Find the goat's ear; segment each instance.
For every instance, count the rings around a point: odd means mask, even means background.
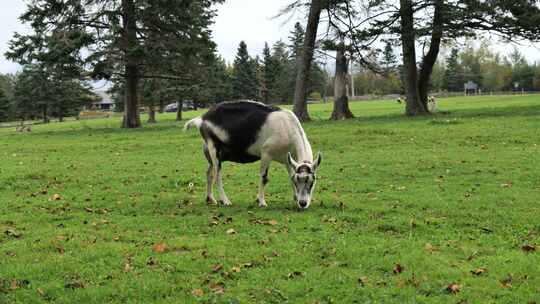
[[[316,171],[320,165],[322,161],[322,154],[323,153],[319,152],[318,151],[316,159],[314,161],[313,167],[313,171]]]
[[[292,171],[296,170],[296,169],[298,165],[297,163],[293,158],[290,152],[288,152],[287,155],[287,163],[290,169],[292,169]]]

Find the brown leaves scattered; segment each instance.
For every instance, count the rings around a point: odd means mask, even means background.
[[[52,201],[57,201],[62,200],[62,198],[60,194],[55,194],[49,199]]]
[[[479,276],[487,272],[487,269],[485,268],[478,268],[474,270],[471,270],[471,273],[474,275]]]
[[[446,287],[446,291],[450,293],[455,294],[459,293],[461,289],[461,285],[460,285],[456,283],[451,283]]]
[[[165,243],[158,243],[153,246],[153,251],[157,253],[163,253],[167,251],[168,247]]]
[[[536,251],[536,246],[528,244],[521,247],[521,248],[523,251],[528,253]]]
[[[393,273],[396,274],[400,274],[404,271],[404,267],[398,263],[397,265],[396,263],[393,269]]]
[[[236,233],[235,229],[231,228],[227,230],[226,233],[230,235],[232,235],[236,234]]]
[[[241,268],[239,267],[235,267],[237,266],[233,267],[232,267],[230,271],[230,272],[234,273],[238,273],[241,272]]]

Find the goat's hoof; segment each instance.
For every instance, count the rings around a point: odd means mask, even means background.
[[[216,200],[215,199],[211,197],[207,197],[206,202],[209,205],[216,205],[218,204]]]
[[[261,208],[265,208],[267,207],[267,203],[264,201],[259,201],[258,206]]]
[[[225,206],[231,206],[232,204],[230,200],[226,199],[227,200],[221,200],[221,203]]]

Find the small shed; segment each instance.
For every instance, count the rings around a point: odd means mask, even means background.
[[[478,84],[477,84],[473,81],[468,81],[468,82],[464,84],[464,90],[466,95],[471,94],[478,94]]]

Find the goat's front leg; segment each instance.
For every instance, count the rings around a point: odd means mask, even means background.
[[[259,207],[266,207],[267,205],[266,201],[265,200],[265,187],[268,182],[268,171],[271,160],[269,158],[263,157],[261,160],[260,172],[261,178],[260,182],[259,187],[258,197],[257,198],[259,203]]]

